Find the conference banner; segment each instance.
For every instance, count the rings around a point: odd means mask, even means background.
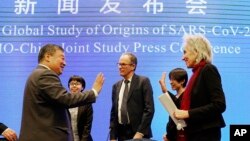
[[[189,78],[193,72],[187,68],[182,58],[183,52],[183,35],[188,34],[201,34],[207,37],[212,44],[213,58],[213,64],[217,66],[221,76],[223,89],[225,94],[227,108],[223,115],[227,126],[222,129],[222,140],[227,141],[230,137],[229,128],[231,124],[250,124],[248,92],[250,81],[250,20],[249,1],[245,0],[224,1],[212,0],[53,0],[49,1],[41,0],[0,0],[0,7],[0,101],[0,121],[6,124],[19,134],[21,119],[24,87],[28,76],[37,65],[38,53],[42,46],[49,43],[64,47],[67,64],[60,78],[64,86],[68,88],[67,82],[70,76],[77,75],[84,77],[87,83],[85,89],[90,89],[97,73],[103,72],[105,76],[105,84],[94,106],[94,117],[92,129],[92,136],[95,141],[104,141],[108,138],[111,103],[111,95],[112,85],[121,79],[117,65],[120,55],[125,52],[132,52],[138,57],[138,63],[136,74],[148,76],[151,81],[154,93],[155,114],[152,122],[153,140],[161,140],[166,130],[166,125],[169,116],[157,98],[162,94],[159,82],[162,72],[167,72],[178,67],[185,68],[188,72]],[[167,87],[171,92],[171,87],[167,78]]]

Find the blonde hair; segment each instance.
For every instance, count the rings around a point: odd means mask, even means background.
[[[189,45],[191,51],[195,51],[199,54],[198,55],[196,59],[197,64],[198,63],[202,60],[206,61],[207,63],[211,63],[212,61],[212,48],[210,43],[208,39],[204,36],[200,34],[190,35],[192,34],[187,34],[183,36],[184,44],[185,45]]]

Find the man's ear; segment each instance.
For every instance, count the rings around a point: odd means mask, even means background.
[[[45,62],[50,62],[50,60],[51,54],[50,56],[47,52],[44,57]]]
[[[134,64],[131,65],[134,67],[135,70],[136,66],[135,64]]]

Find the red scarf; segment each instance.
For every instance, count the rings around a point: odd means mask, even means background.
[[[185,90],[181,101],[181,105],[180,109],[183,110],[189,110],[190,106],[190,102],[191,92],[193,88],[195,82],[201,70],[206,64],[206,63],[203,59],[202,61],[194,66],[192,70],[193,72],[193,74],[190,79]]]
[[[193,75],[192,75],[184,92],[181,102],[180,109],[183,110],[188,110],[190,109],[191,93],[192,90],[195,82],[201,70],[206,64],[206,63],[203,59],[202,61],[194,66],[192,70],[193,71]],[[186,132],[183,130],[179,130],[177,133],[177,141],[187,141],[187,139]]]

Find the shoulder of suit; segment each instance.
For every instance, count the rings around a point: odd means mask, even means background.
[[[149,79],[149,77],[141,75],[136,75],[134,76],[140,79]]]
[[[55,72],[43,66],[38,65],[36,69],[34,71],[47,74],[52,74],[58,76]]]
[[[121,83],[122,83],[123,80],[120,80],[116,82],[112,85],[114,86],[119,85]]]
[[[218,68],[214,65],[210,63],[207,63],[204,67],[205,70],[210,69],[216,69]]]

